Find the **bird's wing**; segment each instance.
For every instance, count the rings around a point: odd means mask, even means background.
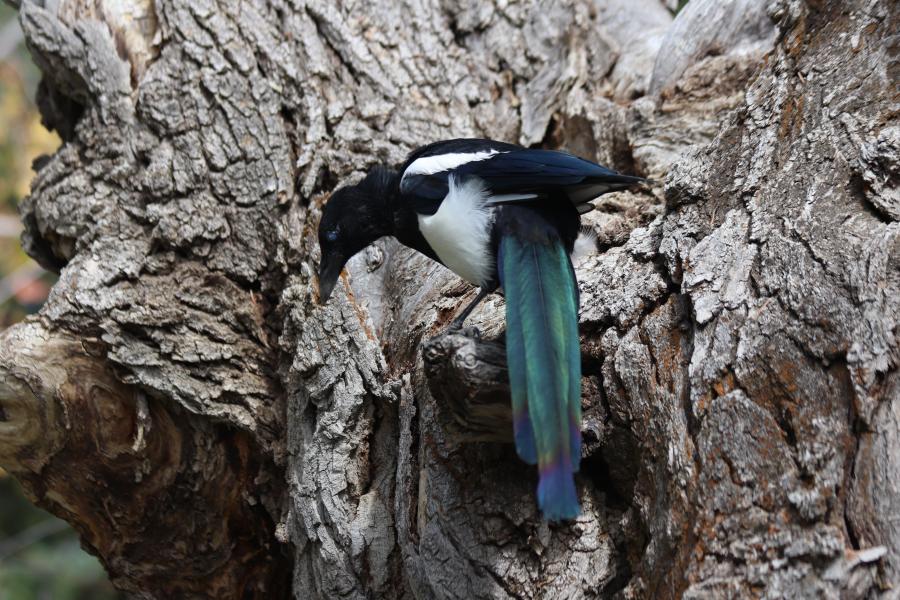
[[[492,203],[526,202],[532,199],[557,196],[562,192],[582,214],[593,208],[590,201],[605,193],[621,190],[646,181],[642,178],[622,174],[592,162],[561,151],[533,149],[499,153],[488,160],[462,165],[455,174],[462,177],[469,175],[478,177],[485,182],[492,195]]]
[[[624,189],[646,181],[642,178],[620,174],[610,169],[561,151],[530,149],[488,140],[453,140],[423,147],[412,154],[404,165],[400,192],[411,201],[416,211],[423,214],[434,214],[448,191],[450,177],[461,179],[474,176],[482,180],[491,195],[491,204],[531,202],[564,194],[582,214],[594,208],[590,201],[605,193]]]
[[[409,201],[416,212],[425,215],[434,214],[449,191],[449,179],[463,166],[469,163],[489,159],[501,153],[522,150],[521,146],[485,139],[455,139],[430,144],[417,149],[410,154],[401,169],[400,193]]]

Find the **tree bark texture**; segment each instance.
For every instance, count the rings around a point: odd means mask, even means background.
[[[675,18],[664,0],[371,0],[114,0],[38,2],[17,1],[27,42],[44,75],[38,98],[46,123],[65,139],[57,153],[37,161],[32,193],[22,206],[25,249],[61,277],[40,315],[0,335],[0,464],[18,477],[35,502],[70,521],[119,587],[139,598],[571,598],[890,597],[900,584],[900,343],[896,337],[900,310],[900,5],[892,0],[692,0]],[[449,271],[386,239],[352,260],[330,304],[316,305],[316,224],[329,192],[376,163],[396,163],[420,143],[476,135],[564,149],[657,181],[652,190],[606,196],[585,219],[598,235],[598,254],[579,261],[585,445],[578,483],[584,514],[573,524],[546,524],[535,511],[536,472],[518,460],[511,445],[503,341],[503,298],[493,296],[475,312],[465,333],[441,334],[474,291]]]

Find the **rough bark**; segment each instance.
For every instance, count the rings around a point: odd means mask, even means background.
[[[900,529],[894,480],[900,475],[897,318],[900,313],[900,129],[896,83],[900,76],[900,6],[889,0],[692,0],[676,19],[661,0],[323,2],[317,0],[21,2],[20,14],[27,41],[45,77],[38,97],[45,119],[66,141],[54,156],[38,161],[32,193],[22,207],[25,249],[62,276],[41,314],[0,337],[0,462],[20,479],[35,501],[71,521],[120,587],[140,597],[295,598],[820,597],[876,597],[900,584]],[[494,296],[472,315],[480,334],[441,336],[442,329],[474,292],[451,273],[386,239],[353,260],[330,305],[316,305],[315,227],[328,191],[378,162],[398,162],[414,145],[469,134],[563,148],[660,181],[653,191],[605,197],[588,220],[598,233],[599,254],[580,262],[585,452],[579,486],[584,514],[573,524],[547,525],[535,511],[533,469],[520,463],[510,445],[502,345],[503,299]]]

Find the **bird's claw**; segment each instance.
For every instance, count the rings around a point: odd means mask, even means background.
[[[479,340],[481,339],[481,332],[476,326],[464,327],[462,323],[452,322],[445,333],[452,334],[463,335],[463,336]]]

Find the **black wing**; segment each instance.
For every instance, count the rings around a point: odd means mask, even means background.
[[[620,174],[610,169],[561,151],[532,149],[486,140],[453,140],[427,146],[411,154],[402,170],[401,193],[411,201],[416,211],[425,214],[434,214],[449,189],[450,176],[462,179],[471,176],[480,178],[490,191],[493,204],[531,202],[564,194],[581,213],[591,210],[590,200],[608,192],[621,190],[646,181],[642,178]],[[455,165],[452,159],[446,161],[448,168],[435,172],[422,172],[421,168],[408,170],[418,159],[443,156],[470,155],[472,159]],[[415,163],[435,169],[441,166],[440,159]]]
[[[412,173],[409,168],[418,160],[439,157],[447,157],[459,155],[479,156],[496,155],[497,153],[523,150],[522,146],[485,139],[471,138],[462,138],[432,143],[414,150],[408,157],[400,169],[401,176],[400,193],[409,202],[418,214],[434,214],[449,191],[449,177],[456,172],[456,166],[431,173]]]
[[[626,189],[647,180],[622,174],[592,162],[561,151],[545,150],[520,150],[496,155],[487,160],[463,165],[457,170],[457,176],[474,175],[485,181],[493,196],[492,203],[522,202],[564,193],[581,214],[594,208],[589,202],[604,193]],[[534,196],[527,198],[528,193]]]

